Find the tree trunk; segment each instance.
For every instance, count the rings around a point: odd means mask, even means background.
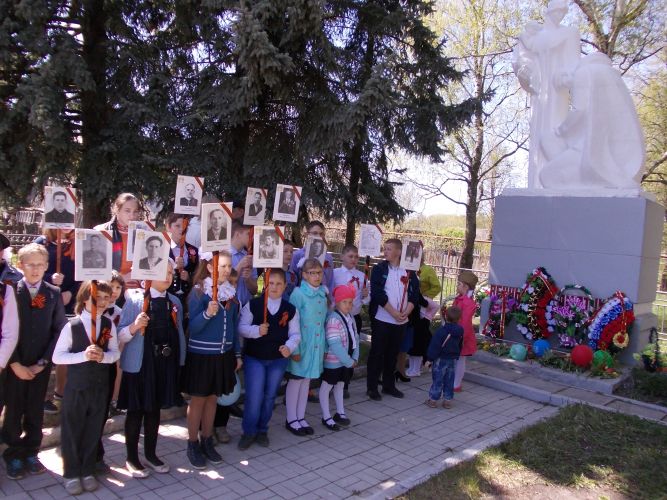
[[[104,7],[104,0],[88,0],[83,3],[81,18],[81,24],[83,41],[82,56],[95,84],[94,88],[81,92],[82,148],[80,188],[84,203],[84,226],[89,227],[108,219],[109,200],[101,199],[97,190],[95,179],[111,175],[111,166],[108,156],[99,149],[103,141],[101,133],[108,123],[108,114],[106,90],[107,50],[107,36],[105,28],[107,17]]]
[[[476,236],[476,219],[478,206],[477,199],[477,186],[478,185],[471,183],[468,190],[469,202],[466,206],[466,225],[464,246],[459,266],[463,268],[472,269],[474,261],[474,247]]]
[[[355,241],[357,218],[357,208],[359,193],[360,174],[362,158],[362,148],[361,141],[357,140],[351,152],[350,165],[349,190],[349,195],[346,201],[346,226],[345,245],[353,245]]]

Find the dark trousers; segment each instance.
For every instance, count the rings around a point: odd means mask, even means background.
[[[61,444],[64,469],[64,477],[68,479],[93,475],[94,473],[102,427],[106,419],[106,391],[96,387],[83,390],[70,389],[66,387],[61,410]]]
[[[383,389],[388,390],[395,389],[395,384],[394,373],[396,369],[397,356],[399,351],[400,345],[406,330],[406,324],[402,325],[397,325],[384,322],[373,319],[371,325],[371,345],[367,363],[367,390],[377,390],[379,376],[382,372],[382,383]]]
[[[37,455],[42,440],[43,408],[44,400],[48,386],[51,368],[50,364],[34,378],[29,381],[18,379],[9,365],[6,369],[4,423],[2,432],[4,441],[8,446],[2,455],[7,462],[15,458],[22,459]]]
[[[97,454],[96,458],[98,462],[103,460],[105,452],[102,441],[103,433],[107,418],[109,417],[110,405],[113,395],[117,373],[117,363],[112,363],[109,367],[110,372],[109,375],[109,384],[106,396],[106,403],[104,415],[104,418],[101,423],[101,430],[97,450]]]
[[[144,454],[146,458],[153,461],[157,458],[156,453],[156,449],[160,419],[160,410],[148,412],[139,410],[137,411],[127,411],[125,423],[125,437],[126,443],[127,459],[135,466],[139,465],[138,446],[142,422],[144,426]]]
[[[361,335],[362,321],[361,314],[354,315],[354,318],[358,335],[359,335],[359,340]],[[346,391],[349,387],[349,384],[353,377],[354,372],[354,368],[350,367],[345,369],[348,371],[348,375],[344,384],[344,388]]]
[[[221,427],[226,427],[228,423],[230,416],[230,407],[226,406],[216,405],[216,412],[214,420],[214,428]]]

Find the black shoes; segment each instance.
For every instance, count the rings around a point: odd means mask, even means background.
[[[385,394],[389,395],[396,398],[403,398],[404,396],[403,392],[402,392],[395,388],[391,389],[382,389],[382,393]]]
[[[337,424],[334,422],[333,418],[326,419],[322,418],[322,424],[330,430],[333,431],[340,431],[341,427]]]
[[[394,376],[396,381],[409,382],[411,381],[411,378],[408,377],[403,375],[398,371],[396,371]]]
[[[347,418],[345,414],[334,413],[333,420],[337,423],[341,425],[346,426],[350,425],[351,422],[349,418]]]
[[[379,401],[383,398],[377,390],[368,389],[370,390],[367,390],[367,395],[371,400],[378,401]]]
[[[296,436],[305,436],[307,435],[306,430],[300,427],[298,428],[293,428],[291,424],[300,422],[297,420],[295,420],[290,422],[286,422],[285,425],[286,429]]]
[[[244,450],[248,449],[256,440],[256,436],[254,436],[243,434],[241,437],[237,446],[238,449],[243,451]]]
[[[300,419],[302,420],[299,420],[299,424],[300,424],[302,429],[306,432],[307,435],[313,435],[314,433],[314,429],[310,426],[308,424],[304,419]],[[303,424],[305,423],[306,425]]]

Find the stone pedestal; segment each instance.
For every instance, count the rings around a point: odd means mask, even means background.
[[[651,308],[655,298],[665,209],[645,194],[625,192],[615,197],[584,193],[558,193],[515,189],[507,191],[496,200],[492,241],[489,282],[493,284],[522,287],[528,273],[540,266],[546,268],[560,288],[571,283],[586,286],[596,298],[607,298],[617,290],[623,291],[634,304],[637,318],[628,348],[622,352],[621,362],[632,363],[632,353],[642,348],[648,342],[648,330],[657,323]],[[505,335],[510,340],[525,340],[511,324]]]

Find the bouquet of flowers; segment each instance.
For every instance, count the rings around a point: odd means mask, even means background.
[[[528,276],[521,293],[517,310],[514,314],[517,324],[517,328],[526,339],[533,340],[549,337],[548,326],[546,316],[546,308],[549,303],[558,290],[554,281],[545,268],[539,267],[532,271]]]
[[[592,349],[616,352],[626,348],[629,342],[629,330],[635,318],[633,308],[633,304],[623,292],[617,291],[614,295],[607,299],[603,305],[594,315],[589,325],[588,332],[589,345]]]
[[[476,290],[474,295],[476,304],[475,318],[476,317],[480,316],[481,312],[481,305],[484,299],[490,295],[490,288],[487,286],[483,287],[480,287]]]
[[[518,304],[517,300],[513,297],[501,292],[499,295],[494,294],[490,295],[490,300],[489,317],[482,330],[482,334],[490,337],[500,339],[504,337],[504,329],[510,321],[515,310]]]
[[[586,326],[594,311],[594,300],[589,290],[581,285],[567,285],[556,294],[546,307],[546,317],[549,333],[557,333],[561,347],[572,347],[585,341],[587,333]]]

